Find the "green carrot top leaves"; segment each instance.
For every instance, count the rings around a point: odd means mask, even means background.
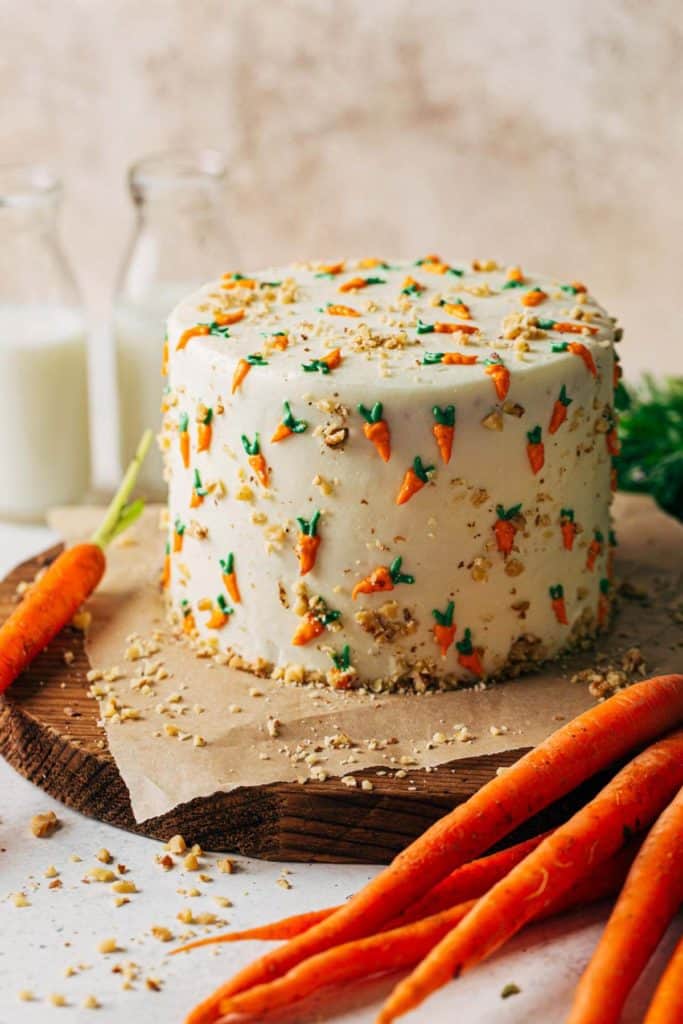
[[[401,573],[401,569],[403,560],[401,556],[397,556],[390,564],[389,571],[393,584],[412,584],[416,581],[413,575]]]
[[[245,434],[241,435],[241,440],[245,453],[249,456],[256,456],[260,454],[260,442],[258,433],[256,433],[252,442]]]
[[[368,423],[373,424],[382,421],[383,417],[383,406],[381,402],[375,402],[371,408],[368,407],[361,403],[358,406],[358,410],[363,417]]]
[[[454,405],[449,405],[443,408],[437,405],[432,407],[432,412],[435,422],[441,426],[452,427],[455,425],[456,411]]]
[[[282,421],[283,423],[291,432],[296,434],[305,432],[308,426],[307,421],[296,419],[291,410],[290,403],[284,400],[283,405],[284,413]]]
[[[454,624],[453,623],[454,610],[455,606],[454,601],[450,600],[444,613],[437,609],[432,609],[432,615],[439,626],[450,627]]]
[[[350,646],[347,644],[343,647],[341,652],[330,652],[330,656],[335,668],[341,672],[347,672],[351,667],[351,659]]]
[[[153,434],[151,430],[147,430],[141,439],[133,459],[127,469],[121,484],[110,505],[100,526],[91,539],[92,543],[103,549],[137,520],[144,510],[144,502],[140,499],[128,504],[128,500],[136,484],[140,469],[152,444]]]
[[[310,520],[300,517],[296,517],[297,522],[299,525],[300,531],[304,536],[315,537],[317,533],[317,527],[321,514],[321,510],[317,509]]]

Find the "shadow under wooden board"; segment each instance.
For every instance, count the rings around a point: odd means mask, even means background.
[[[433,822],[468,797],[495,775],[497,767],[513,763],[525,750],[463,758],[430,771],[417,773],[409,780],[387,776],[375,778],[373,791],[351,790],[336,778],[307,784],[285,783],[240,788],[183,803],[165,815],[137,824],[132,813],[128,790],[107,747],[105,733],[99,725],[97,703],[87,696],[89,664],[80,632],[72,628],[65,629],[0,700],[0,753],[23,776],[71,808],[112,825],[163,841],[178,833],[208,849],[230,851],[273,860],[385,863]],[[61,551],[59,545],[17,567],[0,584],[0,617],[4,619],[17,602],[17,584],[31,579]],[[576,791],[509,838],[509,842],[565,818],[586,795]],[[65,662],[65,652],[74,654],[70,665]]]

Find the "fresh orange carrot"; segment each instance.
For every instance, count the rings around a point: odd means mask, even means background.
[[[211,615],[205,624],[207,629],[218,630],[223,628],[227,623],[234,610],[228,605],[224,595],[219,594],[211,610]]]
[[[193,635],[196,631],[196,623],[195,618],[188,600],[186,599],[181,599],[181,612],[183,617],[182,628],[185,635]]]
[[[406,923],[399,923],[372,936],[351,941],[316,955],[298,965],[285,975],[271,982],[259,985],[243,993],[221,1001],[218,1009],[221,1014],[237,1013],[258,1020],[274,1009],[291,1006],[320,988],[377,974],[382,974],[413,966],[424,956],[474,909],[477,900],[471,899],[442,909],[431,915]],[[614,893],[625,876],[632,856],[630,850],[628,856],[612,858],[608,865],[602,865],[588,882],[574,888],[540,912],[536,919],[546,917],[576,906],[594,902]]]
[[[201,506],[208,492],[204,487],[201,480],[201,476],[198,469],[195,468],[193,478],[193,484],[190,502],[190,508],[193,509]]]
[[[562,584],[558,584],[549,588],[552,608],[556,618],[557,622],[564,625],[568,625],[567,615],[564,596],[564,590]]]
[[[639,832],[659,815],[683,783],[683,730],[679,730],[647,748],[629,763],[584,807],[546,839],[479,901],[471,912],[432,950],[407,979],[398,985],[376,1019],[377,1024],[388,1024],[423,1002],[432,992],[488,957],[526,924],[618,851],[624,845],[624,837]],[[573,1024],[588,1020],[608,1024],[617,1017],[577,1017]],[[679,861],[679,903],[683,890],[683,874]],[[610,999],[609,987],[602,985],[606,998]]]
[[[186,470],[190,465],[190,446],[189,423],[189,415],[185,412],[180,415],[178,424],[179,436],[179,444],[182,462]]]
[[[242,445],[248,457],[249,464],[254,471],[259,481],[264,488],[269,487],[269,470],[264,457],[261,452],[258,432],[255,436],[254,441],[250,441],[246,435],[241,436]]]
[[[413,461],[413,466],[405,472],[402,483],[396,498],[396,504],[400,505],[404,504],[408,501],[428,483],[430,479],[430,473],[434,471],[434,466],[424,466],[420,457],[416,456]]]
[[[301,517],[296,517],[300,530],[297,542],[297,552],[300,568],[300,575],[305,575],[311,571],[315,565],[318,551],[322,538],[316,533],[321,513],[320,510],[316,510],[309,521]]]
[[[472,318],[470,307],[461,300],[459,299],[455,302],[446,302],[442,301],[440,305],[447,313],[460,319],[468,320]]]
[[[387,930],[434,914],[468,900],[480,897],[543,841],[549,833],[544,833],[505,849],[462,865],[440,882],[420,900],[398,916],[386,926]],[[211,936],[195,940],[172,951],[172,955],[210,945],[250,940],[278,941],[293,938],[309,930],[312,926],[329,917],[343,906],[342,904],[285,918],[272,923],[240,931]]]
[[[456,642],[456,647],[458,651],[458,663],[468,671],[478,678],[481,678],[484,674],[484,669],[481,660],[481,649],[473,646],[471,638],[471,630],[466,627],[463,637],[461,641]]]
[[[220,559],[219,562],[221,569],[223,582],[230,597],[236,603],[241,603],[241,597],[234,566],[234,553],[231,551],[225,559]]]
[[[478,334],[480,330],[477,326],[463,323],[435,322],[430,325],[418,319],[417,332],[419,334],[437,333],[442,334],[452,334],[461,333],[469,335]]]
[[[455,432],[455,419],[456,413],[454,404],[442,408],[435,404],[432,408],[432,414],[435,420],[432,430],[442,461],[446,464],[450,463]]]
[[[502,505],[496,505],[497,518],[493,525],[496,541],[497,549],[507,558],[512,551],[515,539],[520,523],[521,503],[507,509]]]
[[[476,355],[466,355],[456,352],[426,352],[422,361],[423,365],[475,365],[479,359]]]
[[[185,531],[186,531],[186,527],[179,518],[176,518],[174,525],[173,542],[173,552],[178,553],[182,551]]]
[[[389,567],[381,566],[374,569],[370,575],[359,581],[355,586],[352,592],[352,598],[354,601],[359,594],[367,594],[390,591],[398,584],[414,584],[414,576],[402,573],[402,556],[394,559]]]
[[[371,409],[360,403],[358,409],[365,421],[363,429],[366,438],[372,442],[381,458],[385,463],[390,460],[391,450],[391,438],[388,424],[383,417],[383,406],[381,402],[375,402]]]
[[[289,402],[285,401],[283,404],[284,412],[283,418],[271,438],[271,443],[277,443],[294,434],[304,433],[308,426],[306,421],[296,419],[293,414]]]
[[[454,601],[449,601],[445,612],[435,609],[432,610],[432,615],[436,621],[433,630],[435,640],[440,649],[442,657],[446,657],[449,649],[452,645],[456,634],[457,626],[453,621],[454,607]]]
[[[63,628],[69,624],[76,613],[100,583],[106,567],[105,548],[136,521],[143,511],[144,504],[140,499],[128,504],[128,500],[134,488],[140,468],[152,442],[152,431],[146,431],[101,524],[89,542],[78,544],[61,552],[29,589],[20,603],[0,627],[0,693],[4,692]]]
[[[554,434],[566,420],[568,407],[573,400],[567,396],[565,385],[562,385],[559,395],[554,404],[548,429],[550,434]]]
[[[509,370],[504,364],[500,356],[496,353],[492,353],[490,357],[485,360],[484,365],[484,372],[492,379],[495,389],[497,398],[502,402],[507,396],[509,391],[511,374]]]
[[[362,277],[358,276],[348,280],[340,285],[338,290],[343,293],[356,292],[372,285],[385,284],[386,280],[379,277]]]
[[[683,937],[680,938],[669,963],[657,987],[644,1020],[643,1024],[679,1024],[683,1019]]]
[[[165,552],[162,573],[160,582],[162,589],[166,589],[170,586],[172,569],[172,563],[170,549],[170,544],[167,542],[165,546]]]
[[[533,430],[527,432],[527,454],[530,465],[534,474],[538,474],[544,465],[544,458],[545,454],[541,427],[537,425]]]
[[[593,377],[597,377],[597,368],[590,350],[583,343],[577,342],[563,342],[553,344],[550,349],[554,352],[569,352],[580,358],[588,371]]]
[[[608,623],[610,613],[611,605],[609,597],[610,581],[606,578],[601,578],[599,585],[598,605],[597,607],[596,618],[598,627],[602,629],[606,627]]]
[[[303,616],[291,640],[293,646],[304,646],[322,634],[330,623],[337,621],[341,615],[340,611],[329,609],[323,601],[319,600],[317,607]]]
[[[595,530],[593,538],[588,547],[587,554],[586,569],[590,571],[594,569],[596,561],[599,556],[602,552],[604,539],[603,535],[600,530]]]
[[[683,902],[683,787],[652,827],[636,857],[598,945],[577,987],[567,1024],[617,1024],[628,995],[663,936],[669,924]],[[683,772],[678,771],[679,784],[683,783]],[[679,757],[683,762],[683,740]]]
[[[200,452],[208,451],[210,449],[212,438],[213,409],[208,407],[201,417],[198,424],[197,443],[197,451]]]
[[[361,313],[354,308],[346,305],[327,303],[326,311],[329,315],[347,317],[360,317]]]
[[[193,337],[206,336],[210,334],[210,325],[206,324],[200,324],[187,329],[182,333],[176,347],[176,351],[182,351]]]
[[[252,353],[246,357],[239,359],[233,375],[231,389],[233,394],[240,389],[243,382],[253,366],[268,366],[267,362],[260,353]]]
[[[563,542],[563,547],[570,552],[573,548],[575,538],[578,532],[578,527],[575,521],[575,514],[573,509],[569,508],[562,508],[560,512],[560,526]]]
[[[219,1003],[230,996],[282,975],[306,958],[345,941],[371,934],[411,905],[451,871],[493,845],[527,819],[621,757],[683,721],[683,675],[665,675],[632,685],[566,724],[501,775],[495,777],[469,799],[434,824],[337,912],[276,950],[255,961],[222,986],[187,1020],[187,1024],[217,1020]]]
[[[520,302],[526,307],[534,307],[542,303],[548,296],[543,290],[538,287],[534,287],[521,295]]]

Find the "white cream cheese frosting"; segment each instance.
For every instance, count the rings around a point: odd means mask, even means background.
[[[447,263],[431,255],[417,262],[350,260],[329,264],[301,264],[248,275],[230,273],[182,302],[168,319],[167,372],[162,440],[169,486],[169,552],[164,573],[172,617],[200,644],[232,664],[287,680],[325,680],[335,686],[455,685],[479,678],[508,675],[553,656],[593,635],[608,619],[612,537],[610,520],[614,431],[615,324],[580,282],[560,281],[485,261]]]

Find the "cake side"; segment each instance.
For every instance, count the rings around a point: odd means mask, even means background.
[[[448,265],[430,256],[416,264],[364,260],[325,265],[307,264],[251,275],[228,274],[179,305],[168,320],[168,384],[162,440],[169,482],[169,552],[165,574],[172,615],[187,634],[224,661],[278,678],[325,681],[335,686],[449,685],[517,672],[589,637],[606,623],[609,610],[611,462],[614,451],[615,324],[579,282],[560,282],[485,262]]]

